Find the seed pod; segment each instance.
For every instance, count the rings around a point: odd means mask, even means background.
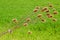
[[[58,14],[58,12],[56,11],[54,11],[53,14]]]
[[[39,18],[42,17],[42,14],[38,14],[37,18],[38,16]]]
[[[27,23],[22,24],[25,26],[26,26],[29,24]]]
[[[37,12],[38,10],[39,9],[34,9],[34,12]]]
[[[28,22],[32,19],[29,18],[27,18],[26,21]]]

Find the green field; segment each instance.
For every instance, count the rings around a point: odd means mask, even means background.
[[[18,25],[20,28],[17,29],[15,30],[11,34],[10,33],[8,33],[0,37],[0,40],[60,40],[60,14],[59,14],[60,13],[60,0],[0,0],[0,33],[1,33],[5,31],[14,27],[17,26],[17,24],[12,23],[12,20],[13,18],[16,18],[17,20],[19,20],[19,24]],[[45,13],[42,13],[44,16],[43,16],[46,19],[46,22],[44,23],[41,22],[38,18],[36,18],[37,14],[39,14],[40,12],[37,12],[36,14],[34,14],[34,16],[30,16],[31,19],[33,20],[31,23],[29,23],[27,27],[25,27],[22,24],[26,20],[22,20],[27,17],[28,15],[35,13],[33,11],[36,6],[40,6],[40,7],[48,6],[48,3],[52,3],[54,7],[58,11],[58,14],[53,16],[58,20],[56,22],[54,22],[52,20],[47,18],[47,17],[45,17]],[[30,30],[32,32],[32,34],[29,34],[27,32]],[[35,23],[33,22],[34,21],[34,19],[37,19]],[[52,10],[52,9],[51,9]],[[52,12],[52,11],[51,11]],[[0,34],[1,35],[1,34]]]

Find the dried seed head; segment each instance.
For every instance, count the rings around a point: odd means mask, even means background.
[[[36,9],[40,9],[40,7],[38,6],[36,6]]]
[[[38,10],[39,9],[34,9],[34,12],[37,12]]]
[[[18,22],[16,18],[12,19],[13,22],[16,23]]]
[[[25,26],[26,26],[29,24],[27,23],[22,24]]]
[[[32,19],[29,18],[27,18],[26,21],[28,22]]]
[[[54,11],[53,14],[58,14],[58,12],[56,11]]]
[[[41,16],[42,18],[42,14],[38,14],[39,19]]]
[[[30,31],[28,31],[28,34],[32,34],[32,32]]]
[[[58,20],[54,18],[53,17],[53,21],[56,22]]]

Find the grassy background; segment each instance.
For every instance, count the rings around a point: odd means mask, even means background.
[[[56,9],[56,11],[57,9],[59,13],[60,13],[60,1],[59,3],[60,0],[4,0],[0,0],[0,32],[2,32],[8,29],[14,27],[12,26],[16,26],[16,25],[12,23],[12,19],[15,18],[16,18],[21,21],[22,20],[21,17],[25,18],[26,17],[30,14],[34,13],[33,12],[33,8],[34,10],[35,6],[40,6],[40,7],[44,6],[48,6],[48,3],[51,2],[54,6]],[[55,15],[54,17],[58,19],[58,21],[54,23],[50,20],[45,17],[47,20],[47,22],[45,23],[38,22],[40,21],[37,19],[37,23],[36,23],[32,24],[34,23],[29,23],[28,28],[26,28],[20,25],[21,28],[17,29],[11,34],[7,34],[1,37],[0,36],[0,40],[60,40],[60,18],[59,20],[60,14],[57,14],[59,15]],[[32,34],[30,35],[26,33],[30,30],[32,31]],[[33,16],[31,17],[32,19],[36,16],[35,14],[33,18]],[[56,29],[56,34],[55,32]],[[54,29],[54,27],[55,27],[55,28]]]

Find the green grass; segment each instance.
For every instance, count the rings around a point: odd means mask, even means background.
[[[33,13],[33,8],[34,10],[35,6],[41,6],[39,7],[48,6],[49,1],[50,2],[54,5],[54,9],[55,7],[57,11],[58,9],[59,14],[60,12],[60,0],[0,0],[0,33],[4,31],[8,30],[8,29],[13,27],[16,26],[16,25],[12,23],[12,19],[14,18],[18,18],[16,19],[20,20],[20,23],[22,21],[21,16],[23,18],[28,17],[26,16]],[[38,22],[34,23],[29,23],[28,27],[25,28],[25,27],[21,25],[21,23],[18,25],[22,28],[16,29],[15,32],[14,30],[12,34],[6,33],[8,34],[6,34],[1,37],[0,36],[0,40],[60,40],[60,21],[59,17],[60,19],[60,14],[53,16],[56,18],[57,18],[58,21],[54,23],[55,22],[53,22],[49,19],[45,17],[43,18],[47,19],[47,22],[45,23],[41,23],[39,19],[37,18],[36,18],[37,20],[36,21]],[[29,31],[30,29],[32,32],[33,33],[29,35],[27,32]],[[34,17],[32,15],[31,17],[32,19],[35,18],[37,15],[35,13]],[[56,29],[56,34],[55,32]],[[38,11],[38,13],[39,13],[39,12]],[[24,22],[24,21],[23,20],[23,22]],[[54,29],[54,27],[55,27],[55,28]]]

